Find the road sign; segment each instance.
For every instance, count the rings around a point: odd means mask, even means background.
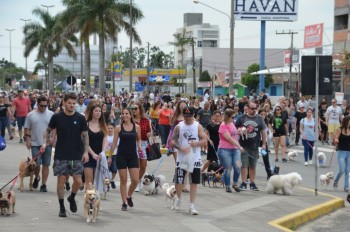
[[[235,0],[235,20],[248,20],[263,21],[261,20],[270,21],[296,21],[298,12],[298,0],[268,0],[264,1],[260,0]]]
[[[75,85],[77,80],[75,79],[77,78],[71,75],[69,76],[68,76],[66,80],[69,85]]]

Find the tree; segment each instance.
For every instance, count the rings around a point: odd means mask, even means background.
[[[247,85],[250,90],[256,90],[259,85],[259,75],[251,75],[251,73],[256,72],[260,70],[260,68],[259,64],[255,63],[253,64],[252,64],[248,67],[247,72],[242,78],[242,84]],[[272,75],[268,74],[270,75],[265,75],[264,81],[265,85],[265,87],[269,87],[273,82]]]
[[[211,78],[209,73],[206,69],[205,71],[203,71],[199,78],[199,81],[202,82],[206,82],[211,81]]]
[[[49,66],[49,90],[52,91],[54,86],[53,85],[53,77],[54,73],[53,68],[53,57],[58,56],[62,49],[65,48],[70,56],[75,57],[76,55],[74,48],[73,43],[77,43],[77,39],[72,35],[68,36],[62,35],[63,29],[63,25],[57,24],[57,16],[51,16],[47,11],[40,8],[35,8],[32,13],[41,19],[42,23],[35,21],[30,22],[26,24],[23,31],[25,36],[24,43],[26,45],[25,48],[24,56],[28,57],[31,52],[36,48],[38,48],[37,60],[47,59]]]
[[[19,80],[24,76],[26,75],[26,70],[22,68],[17,67],[15,64],[8,61],[3,58],[0,61],[0,86],[5,86],[5,79],[9,79],[18,81]]]
[[[186,29],[183,29],[182,33],[178,33],[174,34],[175,40],[175,42],[169,42],[170,45],[173,45],[178,48],[178,53],[180,54],[181,58],[181,68],[185,67],[184,66],[184,59],[183,55],[185,50],[184,47],[192,41],[192,38],[190,38],[186,37]]]

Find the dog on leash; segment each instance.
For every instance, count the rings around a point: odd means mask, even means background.
[[[287,157],[288,155],[288,160],[291,161],[295,160],[296,157],[298,157],[298,152],[294,150],[289,152],[288,151]]]
[[[334,172],[328,172],[328,173],[320,175],[319,180],[320,178],[321,189],[324,186],[326,186],[326,189],[328,189],[328,187],[331,181],[334,177]]]
[[[282,175],[275,175],[271,176],[267,184],[266,191],[266,192],[271,193],[276,193],[281,190],[284,195],[292,195],[292,191],[293,187],[301,183],[302,179],[301,175],[295,172],[293,172],[288,174]]]
[[[162,183],[164,183],[165,179],[166,178],[162,175],[160,175],[156,177],[152,175],[150,175],[146,173],[142,181],[143,186],[142,187],[142,191],[144,194],[146,196],[154,194],[158,194],[158,193],[162,188]]]
[[[110,189],[110,180],[107,178],[105,178],[104,181],[104,195],[103,199],[106,200],[106,195],[107,193]]]
[[[36,167],[36,163],[35,160],[31,159],[28,157],[26,158],[21,160],[19,165],[20,177],[20,191],[23,192],[24,188],[24,177],[30,177],[30,180],[29,185],[30,191],[33,191],[33,187],[34,171]]]
[[[4,193],[1,193],[0,191],[0,209],[1,215],[10,215],[11,213],[15,213],[15,210],[16,196],[14,192],[15,191],[8,191]]]
[[[324,167],[326,163],[326,159],[327,161],[325,153],[321,152],[320,151],[317,155],[317,166],[320,167]]]
[[[93,187],[92,183],[89,183],[89,189],[86,189],[86,191],[84,197],[84,210],[86,218],[86,222],[90,222],[92,216],[92,222],[96,222],[97,216],[98,216],[98,212],[100,209],[100,196],[98,191]]]
[[[221,183],[223,187],[222,177],[223,171],[223,166],[218,163],[219,162],[213,161],[209,164],[208,168],[208,172],[204,172],[200,175],[202,175],[202,186],[205,186],[206,181],[207,182],[209,186],[210,188],[212,182],[212,187],[217,187],[217,183]]]
[[[173,185],[170,186],[168,183],[164,183],[166,184],[163,184],[162,188],[165,194],[166,203],[166,207],[170,207],[171,210],[175,209],[175,203],[177,198],[175,186]]]

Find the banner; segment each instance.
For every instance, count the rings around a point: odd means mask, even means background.
[[[323,23],[319,23],[321,24],[310,25],[305,27],[304,36],[304,48],[308,48],[321,47],[323,42]]]

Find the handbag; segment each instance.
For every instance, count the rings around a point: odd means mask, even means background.
[[[160,149],[160,145],[156,138],[152,137],[149,138],[149,143],[147,149],[146,147],[147,160],[150,161],[155,160],[161,158],[162,155]]]

